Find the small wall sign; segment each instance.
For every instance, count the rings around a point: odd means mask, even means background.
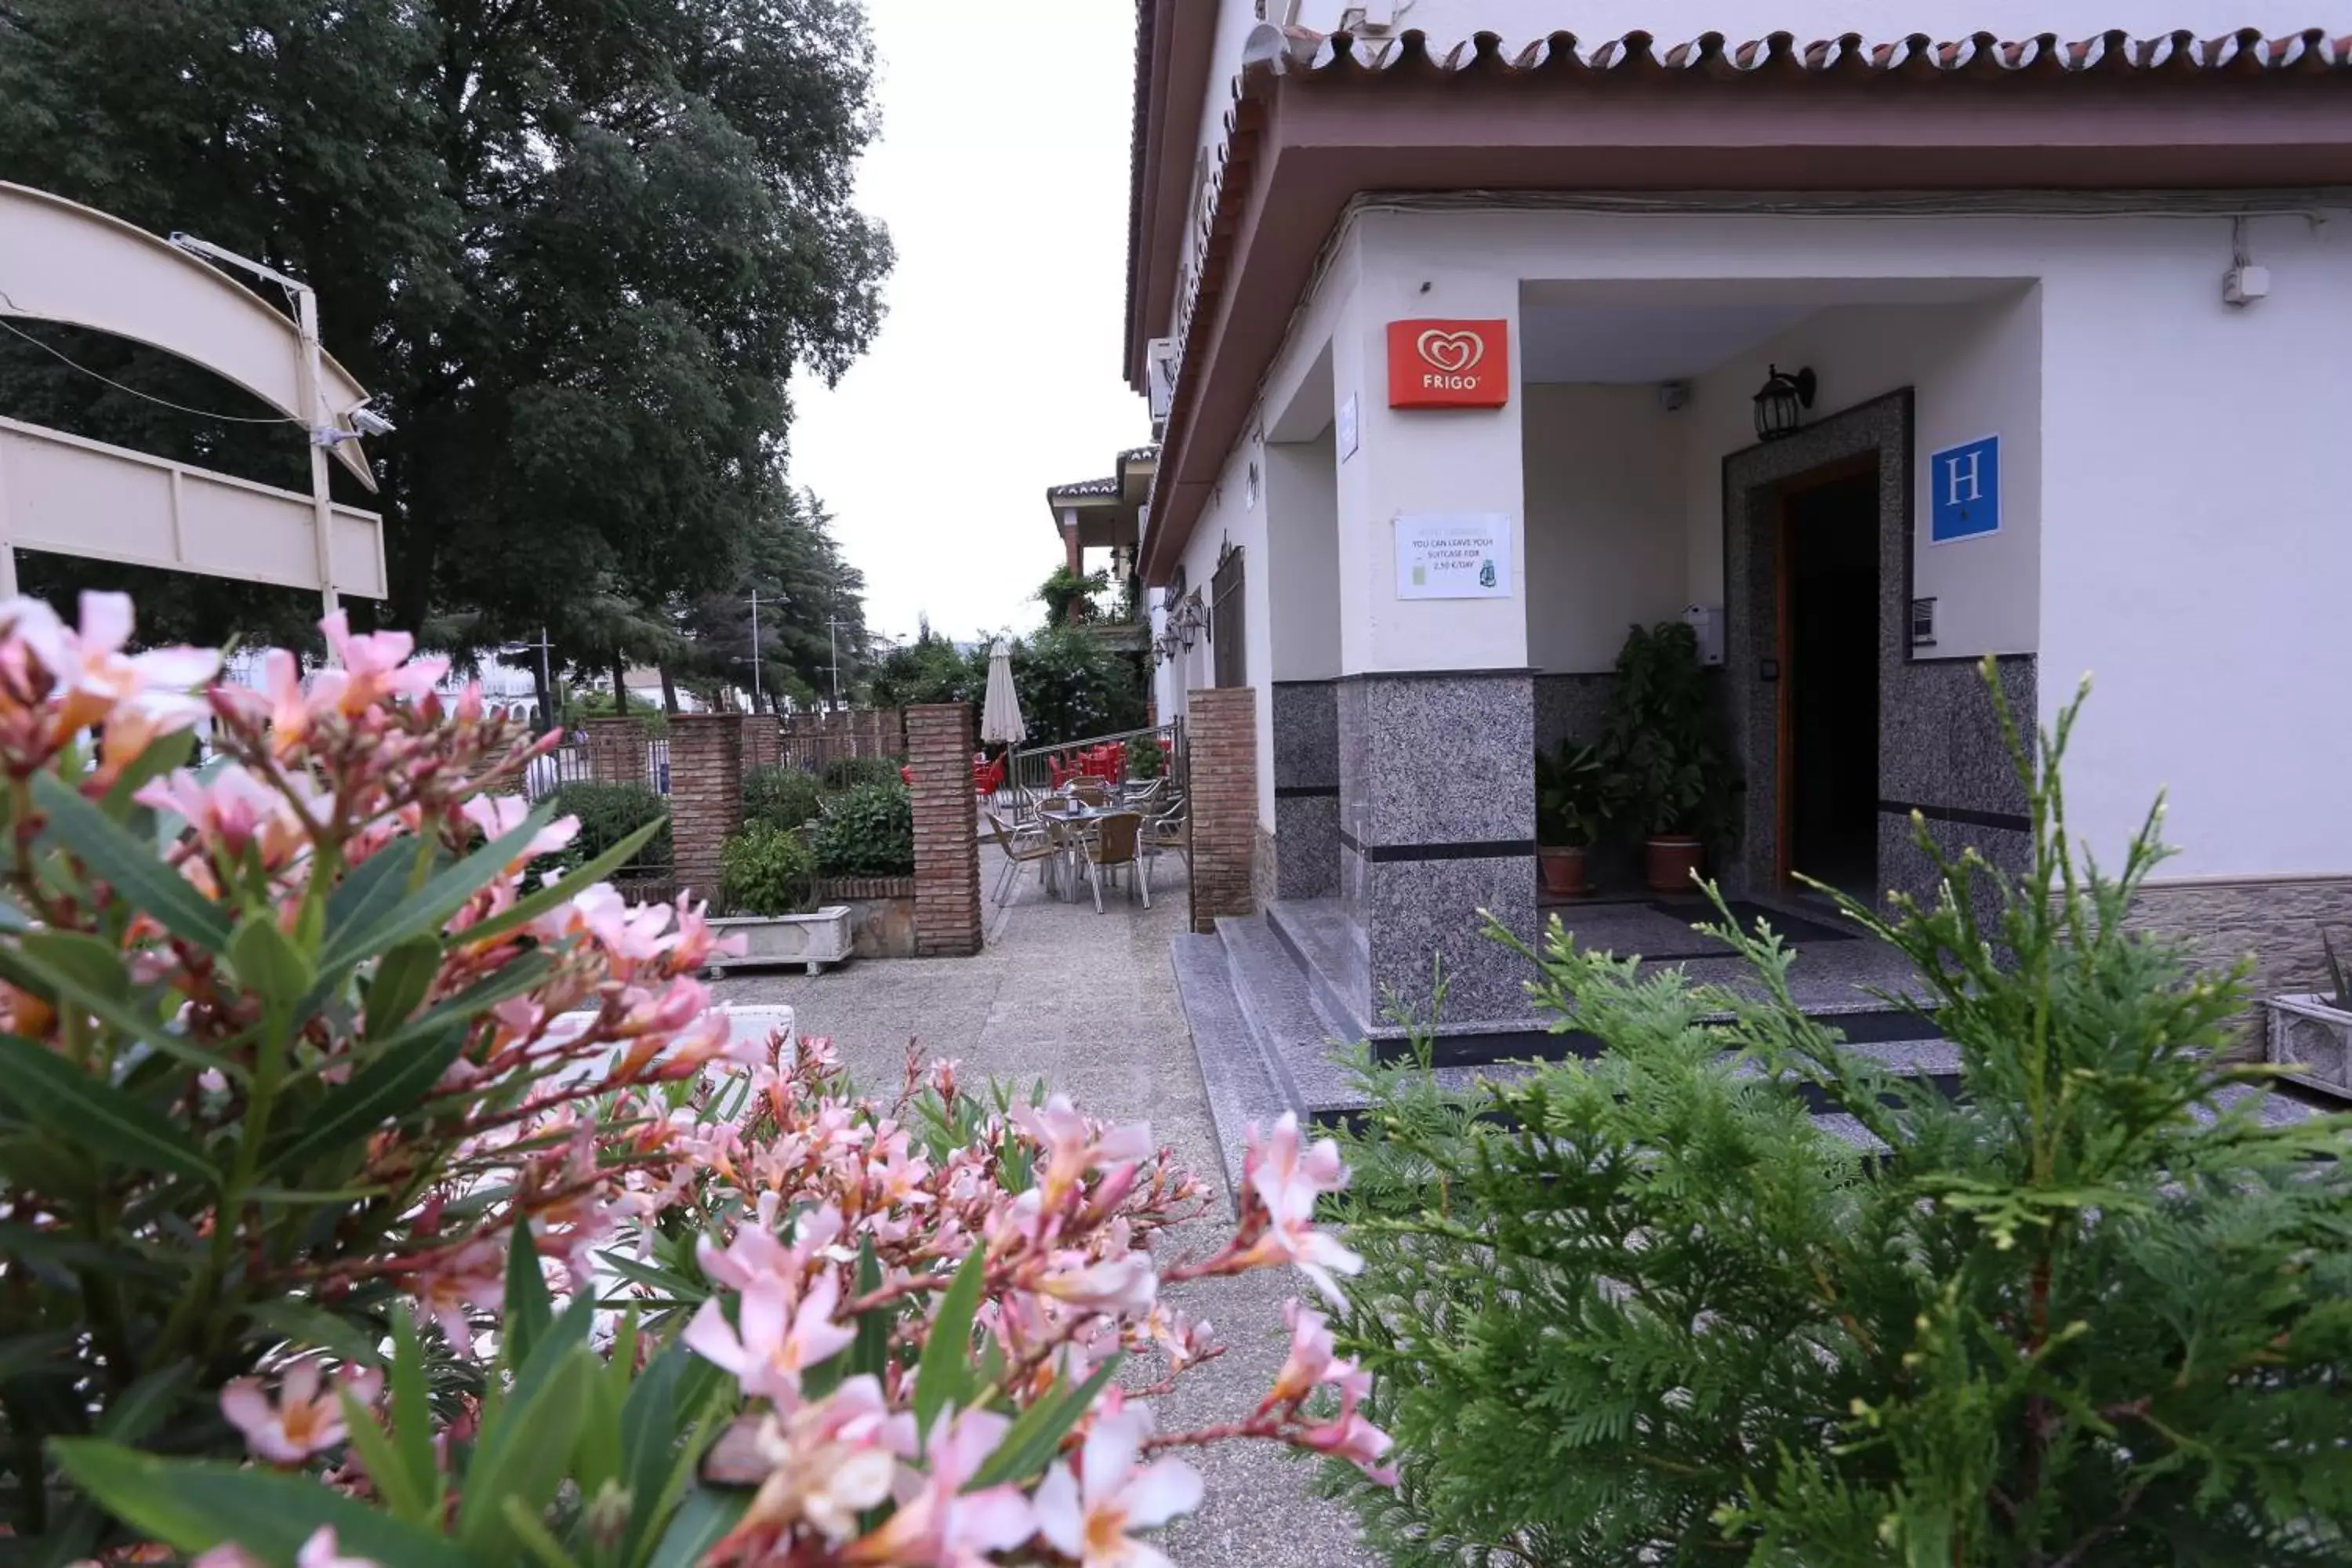
[[[1502,320],[1412,320],[1388,323],[1390,405],[1394,408],[1501,407],[1507,403],[1510,381],[1508,360],[1508,322]]]
[[[1354,455],[1359,446],[1359,405],[1357,394],[1351,392],[1339,406],[1336,416],[1335,443],[1338,461],[1343,463]]]
[[[1510,518],[1500,513],[1460,513],[1456,514],[1400,514],[1394,521],[1398,597],[1402,599],[1503,598],[1511,596]]]
[[[2000,528],[2000,437],[1993,436],[1933,452],[1928,458],[1930,543],[1944,543],[1995,533]]]

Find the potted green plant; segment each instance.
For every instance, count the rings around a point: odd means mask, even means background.
[[[1536,752],[1535,763],[1538,851],[1543,891],[1556,896],[1579,897],[1587,892],[1586,852],[1598,837],[1605,818],[1604,775],[1596,747],[1562,742],[1554,753]]]
[[[1713,733],[1696,637],[1688,624],[1676,620],[1632,628],[1617,660],[1601,749],[1614,811],[1643,835],[1645,882],[1654,891],[1687,892],[1704,862],[1705,840],[1719,823],[1728,767]]]
[[[854,937],[851,909],[845,904],[813,907],[817,864],[814,853],[800,830],[756,820],[725,841],[721,849],[721,901],[731,912],[709,923],[722,936],[740,937],[744,952],[713,960],[712,967],[799,963],[813,975],[821,973],[824,965],[848,958]]]
[[[2336,1096],[2352,1096],[2352,979],[2325,928],[2319,933],[2329,981],[2326,992],[2274,996],[2267,999],[2267,1060],[2288,1069],[2288,1077]]]

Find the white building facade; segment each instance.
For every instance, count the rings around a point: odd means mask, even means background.
[[[1795,5],[1760,26],[1685,0],[1579,7],[1580,37],[1554,34],[1559,7],[1483,0],[1356,5],[1143,3],[1129,359],[1139,392],[1160,357],[1175,367],[1142,555],[1162,626],[1190,601],[1202,635],[1157,672],[1163,714],[1213,683],[1257,689],[1260,899],[1328,901],[1349,935],[1335,983],[1367,1018],[1382,994],[1425,995],[1433,951],[1448,960],[1457,1019],[1516,1016],[1518,971],[1476,934],[1479,910],[1534,928],[1533,752],[1594,734],[1626,627],[1688,616],[1706,623],[1738,794],[1709,868],[1738,895],[1783,891],[1798,837],[1837,834],[1855,886],[1928,892],[1910,816],[2009,867],[2025,855],[2028,824],[1977,667],[1990,654],[2020,715],[2047,723],[2090,672],[2095,691],[2067,762],[2068,806],[2077,836],[2113,852],[2168,788],[2169,861],[2143,911],[2227,952],[2258,948],[2272,981],[2309,980],[2318,921],[2352,916],[2352,726],[2337,721],[2352,666],[2339,604],[2352,564],[2342,445],[2352,427],[2352,16],[2319,34],[2304,8],[2186,0],[2159,16],[2069,1]],[[1811,373],[1799,431],[1759,442],[1756,395],[1774,371]],[[1782,754],[1822,715],[1869,755],[1838,778]],[[1783,681],[1794,637],[1835,680]],[[1453,574],[1442,541],[1466,542],[1488,580]]]

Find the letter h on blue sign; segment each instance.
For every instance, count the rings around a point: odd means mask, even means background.
[[[1930,518],[1930,542],[1945,542],[1997,532],[2001,523],[1998,436],[1937,451],[1929,458]]]

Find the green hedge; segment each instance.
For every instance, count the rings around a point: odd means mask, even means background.
[[[818,817],[824,803],[824,785],[815,774],[796,768],[761,767],[745,775],[742,789],[746,824],[761,824],[785,829],[797,829]]]
[[[619,875],[667,876],[674,867],[674,850],[667,799],[650,787],[642,784],[579,782],[562,785],[551,794],[556,816],[576,816],[581,826],[572,844],[553,858],[568,874],[650,821],[663,821],[663,828],[620,869]]]
[[[833,799],[810,832],[820,875],[836,878],[871,878],[909,876],[914,872],[914,826],[910,793],[894,777],[887,783],[868,784]]]
[[[906,760],[898,757],[845,757],[833,760],[823,771],[823,787],[828,794],[848,792],[866,785],[882,784],[898,784],[902,783],[900,772]]]

